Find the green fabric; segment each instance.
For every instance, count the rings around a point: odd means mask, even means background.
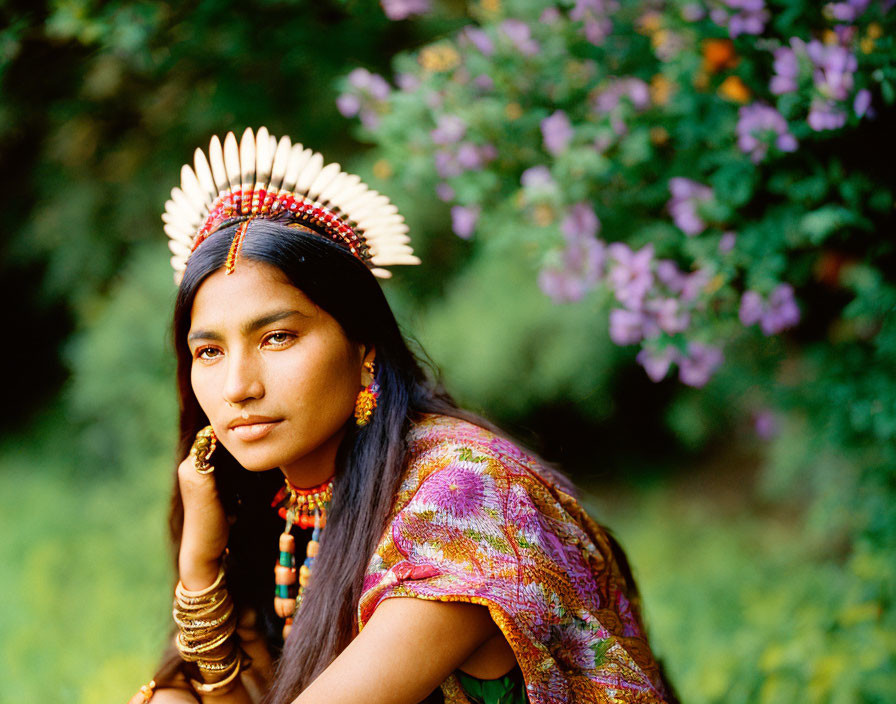
[[[456,672],[461,685],[468,697],[475,704],[528,704],[525,684],[521,671],[518,666],[502,678],[491,680],[481,680],[459,671]]]

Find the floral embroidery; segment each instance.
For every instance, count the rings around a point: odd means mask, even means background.
[[[394,504],[390,523],[367,568],[358,615],[360,630],[384,598],[409,597],[485,605],[514,651],[525,680],[528,697],[533,704],[552,704],[570,701],[663,703],[663,684],[645,636],[638,602],[631,598],[604,531],[588,517],[576,500],[550,481],[550,471],[512,443],[470,423],[444,416],[428,415],[410,430],[408,467]],[[468,700],[453,674],[441,687],[447,704],[466,704]]]

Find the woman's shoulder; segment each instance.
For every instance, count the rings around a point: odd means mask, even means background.
[[[425,414],[411,426],[408,436],[408,466],[411,473],[430,474],[425,470],[441,466],[448,462],[465,462],[484,470],[488,465],[497,465],[508,471],[539,472],[547,468],[538,458],[510,440],[491,429],[462,418],[438,414]]]

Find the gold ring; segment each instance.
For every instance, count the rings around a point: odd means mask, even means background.
[[[214,467],[210,461],[210,457],[215,450],[217,445],[217,438],[210,424],[197,433],[191,452],[195,461],[196,471],[200,474],[209,474],[214,471]]]

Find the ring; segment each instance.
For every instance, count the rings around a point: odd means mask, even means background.
[[[210,462],[210,458],[217,445],[217,438],[210,424],[197,433],[191,452],[195,461],[196,471],[200,474],[209,474],[214,471],[214,467]]]

